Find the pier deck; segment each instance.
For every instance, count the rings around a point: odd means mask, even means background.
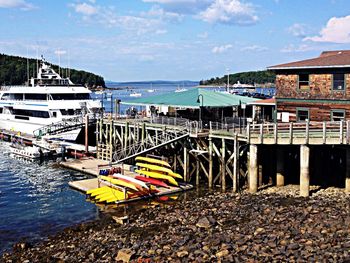
[[[99,174],[99,166],[104,166],[104,165],[108,166],[109,162],[93,158],[87,157],[86,158],[78,159],[72,159],[65,162],[61,162],[60,165],[66,168],[78,171],[94,176],[98,176]]]

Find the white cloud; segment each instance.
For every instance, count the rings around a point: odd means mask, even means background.
[[[214,0],[143,0],[143,2],[153,3],[161,5],[167,10],[183,14],[194,14],[204,10],[210,6]]]
[[[0,0],[0,8],[20,8],[22,10],[29,10],[34,9],[34,5],[25,1],[26,0]]]
[[[152,55],[141,55],[138,60],[142,62],[151,62],[155,60],[155,57]]]
[[[59,49],[57,50],[56,50],[53,52],[57,55],[64,55],[68,52],[67,51]]]
[[[263,46],[255,45],[251,45],[253,46],[248,46],[241,48],[241,51],[247,51],[260,52],[268,50],[268,48]]]
[[[311,46],[306,44],[302,44],[298,45],[291,44],[285,47],[280,50],[283,53],[289,53],[304,52],[317,50],[321,49],[322,51],[322,47],[318,48],[319,47]]]
[[[333,17],[328,21],[326,25],[320,32],[318,36],[307,37],[303,39],[304,41],[311,40],[309,41],[320,42],[341,43],[350,43],[350,15],[343,17],[336,18],[338,17]]]
[[[212,49],[212,53],[217,54],[223,53],[224,52],[232,48],[233,46],[230,44],[225,44],[227,45],[217,46],[213,47]]]
[[[196,36],[199,38],[203,39],[207,39],[208,37],[208,32],[202,32],[204,33],[200,33]]]
[[[243,3],[238,0],[215,0],[206,10],[199,13],[198,17],[202,20],[206,22],[213,23],[234,24],[239,25],[248,25],[255,24],[258,20],[258,16],[255,15],[255,11],[252,5],[248,3]]]
[[[164,21],[174,21],[179,22],[183,19],[183,15],[179,14],[175,12],[168,12],[163,9],[158,7],[159,6],[154,6],[147,12],[141,13],[142,16],[146,17],[155,18]]]
[[[155,34],[160,35],[166,34],[168,31],[164,29],[159,29],[155,31]]]
[[[89,16],[93,15],[97,13],[98,9],[92,5],[86,3],[83,3],[79,4],[74,4],[72,5],[77,13],[80,13],[84,15]]]
[[[306,35],[306,25],[298,23],[296,23],[294,24],[287,29],[288,32],[294,36],[299,37],[300,37],[304,38]]]
[[[86,24],[99,24],[103,26],[111,28],[114,27],[119,28],[126,31],[132,31],[134,34],[139,35],[147,33],[163,34],[167,31],[163,28],[166,21],[179,21],[182,16],[178,14],[167,12],[157,7],[152,8],[150,11],[141,13],[137,16],[129,15],[118,15],[113,6],[107,6],[109,7],[91,4],[82,3],[80,4],[71,4],[70,7],[72,7],[76,13],[82,15],[81,18],[82,22]]]

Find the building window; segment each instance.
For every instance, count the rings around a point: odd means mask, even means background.
[[[338,110],[332,110],[331,113],[331,121],[344,121],[345,119],[345,110],[341,110],[342,109]]]
[[[304,91],[308,91],[310,89],[309,84],[309,74],[299,74],[299,90]]]
[[[345,89],[345,74],[333,74],[333,90],[336,91],[344,91]]]
[[[309,120],[309,110],[307,109],[297,109],[297,121],[304,121]]]

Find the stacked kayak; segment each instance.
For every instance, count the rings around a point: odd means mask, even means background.
[[[100,176],[100,181],[104,186],[87,191],[86,194],[90,196],[90,199],[92,199],[96,202],[114,203],[120,201],[126,200],[131,198],[150,195],[150,194],[155,193],[156,189],[151,189],[144,181],[138,180],[132,177],[120,174],[114,174],[111,176]]]
[[[147,157],[136,157],[136,161],[137,161],[136,165],[139,168],[134,171],[140,175],[136,177],[139,180],[147,182],[156,186],[164,187],[169,188],[169,184],[175,186],[179,185],[176,179],[180,179],[184,178],[179,174],[174,172],[170,169],[170,164],[165,161],[153,158]]]
[[[104,170],[100,171],[99,181],[101,185],[101,187],[89,190],[85,193],[94,201],[100,203],[114,203],[133,199],[143,197],[150,197],[157,193],[166,191],[164,188],[171,188],[171,186],[180,186],[176,179],[182,179],[183,177],[179,174],[171,170],[171,165],[166,161],[148,157],[136,157],[136,164],[139,168],[134,171],[139,175],[133,176],[129,176],[121,174],[120,171],[113,168],[109,170]]]

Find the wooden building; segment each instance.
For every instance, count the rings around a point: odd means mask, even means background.
[[[276,91],[277,119],[283,122],[306,121],[304,120],[314,121],[331,121],[350,120],[350,50],[343,50],[339,51],[323,51],[320,56],[315,58],[299,61],[268,67],[268,69],[276,72]]]

